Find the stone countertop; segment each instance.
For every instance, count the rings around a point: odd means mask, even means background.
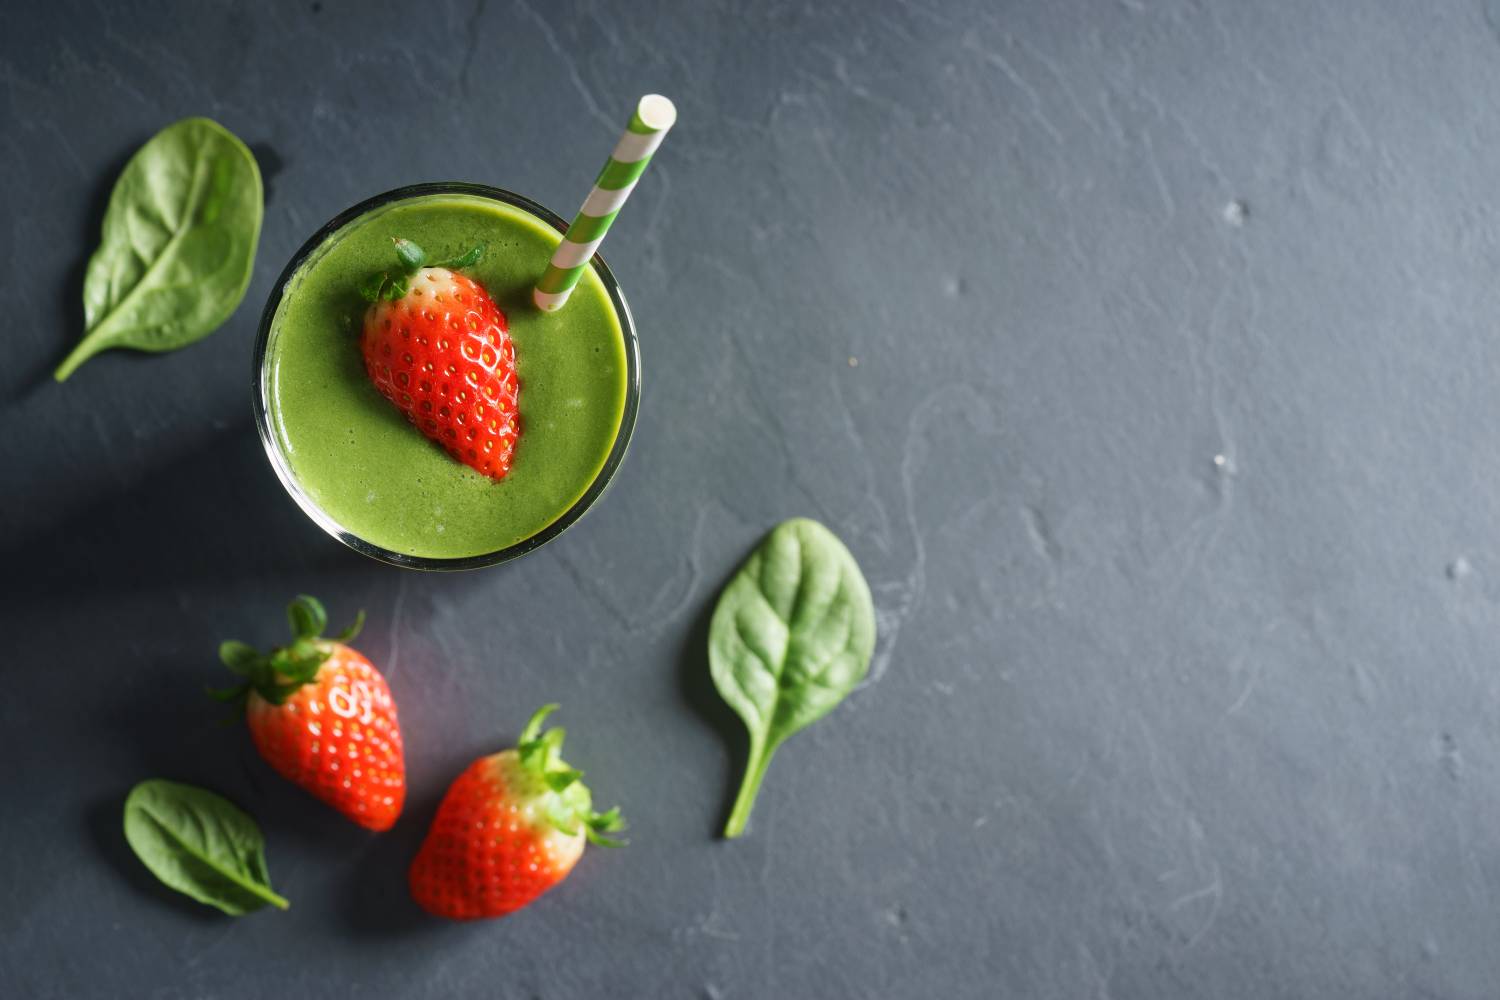
[[[11,9],[0,45],[0,130],[7,363],[0,367],[0,546],[4,546],[0,982],[26,997],[994,997],[1062,998],[1489,997],[1500,980],[1500,781],[1500,392],[1500,221],[1500,2],[1151,0],[538,3],[56,3]],[[367,562],[324,536],[287,498],[264,459],[247,402],[255,323],[281,265],[319,224],[365,196],[422,179],[494,182],[571,213],[640,92],[673,96],[682,117],[604,247],[633,305],[643,341],[645,398],[631,454],[605,501],[555,543],[497,570],[431,577]],[[60,387],[48,375],[81,332],[80,281],[114,177],[134,148],[169,121],[201,113],[252,145],[268,183],[264,231],[247,302],[213,338],[169,356],[101,355]],[[745,839],[718,840],[746,739],[707,681],[704,631],[719,586],[766,529],[792,514],[819,518],[844,537],[871,579],[882,637],[870,682],[778,754]],[[204,696],[222,637],[274,642],[295,592],[320,594],[336,620],[369,610],[362,647],[390,676],[407,734],[412,796],[395,831],[369,836],[275,777]],[[532,708],[553,699],[595,793],[631,818],[629,849],[589,852],[568,882],[522,915],[486,925],[444,925],[415,910],[402,876],[447,780],[473,757],[511,743]],[[119,832],[122,796],[148,775],[204,783],[243,804],[266,829],[272,878],[293,909],[232,921],[162,889],[129,853]]]

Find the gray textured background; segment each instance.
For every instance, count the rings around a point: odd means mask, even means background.
[[[1500,2],[1151,0],[535,3],[342,5],[300,4],[12,4],[0,46],[0,302],[5,656],[0,711],[0,977],[10,996],[319,997],[1492,997],[1500,990],[1500,741],[1500,394],[1500,202]],[[276,272],[315,226],[358,199],[410,181],[456,179],[499,183],[571,213],[639,92],[673,95],[682,119],[605,247],[642,328],[646,396],[633,452],[604,503],[557,542],[513,566],[453,577],[418,576],[361,560],[321,535],[281,492],[255,441],[247,394],[254,323]],[[187,114],[211,114],[254,146],[269,184],[262,247],[247,303],[214,338],[169,357],[101,356],[61,388],[46,376],[81,331],[80,276],[117,169],[155,129]],[[873,681],[779,755],[745,841],[716,841],[745,737],[706,683],[703,626],[719,585],[766,527],[793,513],[822,518],[846,539],[868,572],[879,605],[882,643]],[[396,831],[371,837],[275,778],[202,696],[219,638],[278,639],[284,600],[299,590],[323,595],[337,620],[368,607],[364,648],[390,675],[409,739],[412,797]],[[472,757],[509,742],[534,705],[555,699],[595,791],[634,821],[629,850],[590,853],[563,887],[521,916],[478,927],[424,918],[406,898],[402,873],[447,779]],[[243,802],[267,829],[272,875],[295,908],[231,921],[161,890],[127,852],[117,828],[123,794],[152,774],[206,783]]]

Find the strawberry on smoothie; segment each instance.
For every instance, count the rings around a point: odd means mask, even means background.
[[[505,316],[481,286],[445,265],[477,264],[483,253],[478,246],[454,261],[435,266],[409,267],[425,261],[427,255],[414,242],[398,239],[397,250],[408,269],[394,277],[384,274],[365,288],[372,303],[364,316],[360,345],[368,376],[382,395],[397,407],[415,427],[462,463],[491,478],[502,479],[509,471],[518,433],[516,354]]]

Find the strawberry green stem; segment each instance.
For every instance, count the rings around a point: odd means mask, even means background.
[[[752,740],[746,771],[724,831],[724,837],[731,839],[739,837],[744,831],[776,745],[767,745],[761,740]]]
[[[216,691],[210,688],[209,694],[221,701],[239,701],[253,691],[272,704],[280,705],[299,688],[315,680],[323,664],[333,653],[334,644],[351,641],[362,627],[365,617],[362,609],[352,624],[329,642],[321,637],[328,623],[326,611],[317,599],[301,594],[286,609],[294,641],[265,655],[245,643],[233,640],[221,643],[219,657],[228,668],[244,680],[236,686]]]

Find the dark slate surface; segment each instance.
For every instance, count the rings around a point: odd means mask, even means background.
[[[1500,102],[1500,3],[883,0],[823,3],[339,4],[13,4],[0,43],[0,175],[4,192],[0,469],[6,651],[0,713],[0,979],[8,996],[292,997],[1489,997],[1500,988],[1500,741],[1500,337]],[[639,92],[673,95],[682,119],[606,246],[642,327],[647,393],[633,452],[606,501],[560,540],[515,565],[462,576],[421,576],[363,561],[320,534],[281,492],[251,428],[247,393],[254,322],[278,269],[316,225],[361,197],[416,180],[485,180],[572,211]],[[187,114],[211,114],[254,145],[270,186],[262,246],[247,303],[213,339],[168,357],[102,356],[60,388],[47,375],[80,332],[80,275],[115,172],[155,129]],[[765,528],[794,513],[832,524],[865,565],[879,605],[882,642],[873,681],[780,753],[746,840],[717,841],[744,738],[705,680],[704,623],[719,585]],[[286,598],[320,593],[338,618],[369,608],[365,648],[391,676],[409,738],[412,801],[394,833],[364,835],[277,779],[201,697],[220,637],[276,638]],[[572,758],[634,822],[629,850],[589,853],[568,883],[522,916],[481,926],[444,926],[408,903],[401,875],[447,779],[472,757],[505,744],[543,700],[563,702]],[[125,790],[152,774],[204,782],[259,816],[290,912],[231,921],[161,890],[125,850],[118,824]]]

